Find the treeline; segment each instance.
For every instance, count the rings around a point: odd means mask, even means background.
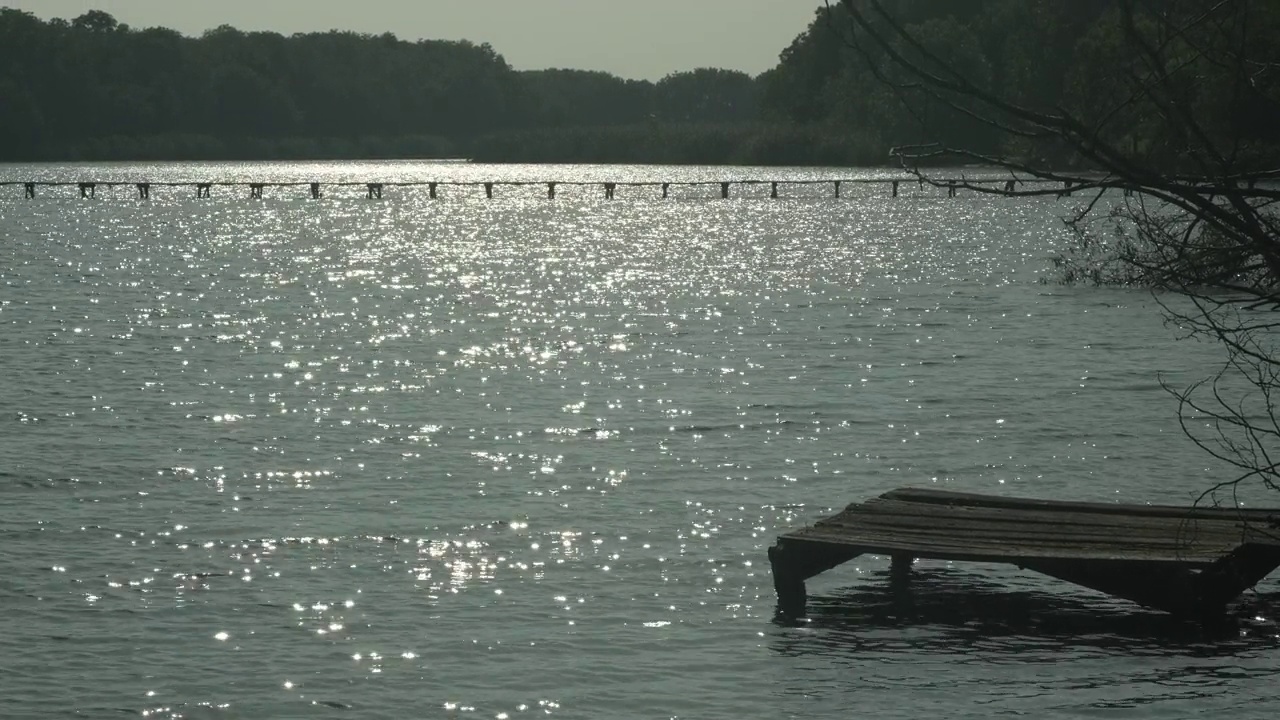
[[[44,21],[26,12],[3,8],[0,12],[0,160],[77,159],[203,159],[321,157],[485,157],[499,160],[534,154],[547,159],[590,160],[612,142],[624,144],[660,125],[665,137],[705,137],[707,127],[733,128],[737,138],[760,121],[758,83],[745,73],[710,68],[676,73],[656,82],[625,80],[607,73],[576,70],[514,71],[491,46],[463,41],[403,41],[390,34],[373,36],[337,31],[286,36],[267,32],[244,32],[223,26],[192,38],[164,28],[134,29],[97,10],[71,20]],[[736,147],[713,158],[727,161]],[[543,143],[543,149],[525,147],[524,142]]]
[[[1012,153],[1069,164],[1074,160],[1050,144],[1027,140],[1012,144],[998,131],[946,105],[885,84],[885,58],[851,45],[849,20],[836,3],[834,12],[819,8],[812,23],[781,55],[778,66],[756,78],[737,71],[701,69],[673,74],[657,82],[627,80],[602,72],[575,70],[514,71],[494,48],[461,40],[406,42],[390,34],[375,36],[341,32],[283,35],[221,27],[192,38],[164,28],[134,29],[93,10],[75,19],[43,21],[28,13],[0,8],[0,161],[137,159],[468,158],[487,161],[793,164],[881,164],[890,147],[934,140],[993,153]],[[984,86],[1032,107],[1064,103],[1084,108],[1117,83],[1117,0],[895,0],[887,5],[922,44]],[[1159,117],[1133,117],[1126,122],[1127,142],[1159,154],[1165,146]],[[1280,119],[1271,108],[1224,108],[1251,121],[1250,138],[1273,145]],[[1259,3],[1259,38],[1280,33],[1280,3]],[[1259,67],[1261,77],[1275,75],[1273,62]],[[1158,13],[1161,3],[1138,3]]]
[[[1271,168],[1280,160],[1280,1],[1245,0],[1250,26],[1248,45],[1209,57],[1198,56],[1228,31],[1217,27],[1205,0],[892,0],[879,3],[917,45],[907,42],[864,0],[853,0],[863,8],[875,34],[890,40],[892,51],[935,74],[958,69],[976,89],[1020,107],[1050,112],[1066,109],[1099,138],[1150,166],[1195,173],[1197,168],[1183,167],[1188,127],[1213,140],[1225,152],[1253,158],[1254,168]],[[1010,133],[973,115],[984,113],[980,103],[953,105],[925,94],[851,18],[843,6],[833,2],[782,54],[778,66],[761,77],[761,105],[765,120],[821,127],[850,138],[853,144],[882,150],[925,143],[1024,160],[1040,166],[1070,167],[1084,164],[1050,132],[1039,137]],[[1174,68],[1195,68],[1195,79],[1156,77],[1148,53],[1167,53],[1175,46],[1184,54]],[[1144,47],[1135,34],[1176,44]],[[1170,121],[1170,113],[1196,118],[1195,125]],[[1186,25],[1174,18],[1202,15],[1202,22]]]

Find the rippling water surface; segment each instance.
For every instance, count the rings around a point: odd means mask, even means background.
[[[1280,639],[1265,617],[1225,631],[1205,631],[1083,590],[1000,566],[922,561],[911,598],[892,596],[883,558],[864,557],[814,580],[811,619],[777,622],[766,551],[776,535],[848,503],[904,484],[1069,499],[1188,502],[1223,473],[1183,438],[1160,377],[1183,384],[1213,371],[1218,348],[1178,339],[1149,293],[1042,285],[1053,251],[1067,240],[1060,219],[1079,199],[1013,200],[855,186],[835,201],[826,186],[739,189],[725,202],[715,189],[622,189],[607,203],[598,187],[564,187],[553,202],[532,186],[500,189],[492,202],[473,188],[443,188],[436,202],[421,188],[390,188],[381,202],[342,187],[313,202],[302,189],[269,189],[261,202],[232,187],[197,201],[191,188],[155,188],[148,203],[123,187],[80,201],[72,188],[43,189],[35,202],[8,186],[0,199],[0,675],[5,717],[596,717],[986,717],[1009,714],[1273,717],[1280,708]],[[271,181],[816,179],[850,171],[387,164],[0,166],[0,179]],[[1251,603],[1274,599],[1272,582]]]

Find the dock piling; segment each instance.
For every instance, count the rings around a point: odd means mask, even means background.
[[[834,183],[834,198],[839,199],[841,195],[841,181],[837,180]]]
[[[900,553],[891,555],[890,570],[890,574],[891,582],[898,585],[905,585],[910,579],[912,567],[914,563],[915,558],[909,554],[903,554]]]
[[[211,183],[199,183],[197,186],[197,199],[204,198],[210,198],[211,194]]]
[[[383,184],[379,183],[369,183],[367,186],[367,199],[382,199]]]
[[[29,182],[24,184],[24,195],[25,199],[34,199],[36,195],[35,188],[35,183]]]
[[[721,199],[729,199],[730,182],[721,182]]]
[[[771,199],[778,199],[778,182],[771,182]]]
[[[316,182],[311,182],[310,187],[311,199],[320,199],[322,196],[320,183]]]
[[[892,181],[892,197],[898,197],[899,191],[899,181],[894,180],[896,181]]]
[[[140,200],[145,200],[149,199],[150,185],[149,183],[137,183],[136,187],[138,191]]]
[[[780,610],[786,614],[801,616],[805,614],[807,599],[806,580],[856,557],[861,554],[858,550],[839,546],[815,547],[789,544],[781,537],[777,544],[769,548],[768,553]]]
[[[661,187],[662,193],[662,199],[668,199],[669,195],[669,183],[664,182]]]
[[[953,180],[948,180],[948,197],[953,198],[957,196],[957,183]]]
[[[92,198],[96,196],[96,184],[91,182],[82,182],[78,184],[80,196],[82,198]]]
[[[431,182],[428,184],[429,192],[429,197],[434,200],[438,198],[437,190],[438,186],[438,182]]]
[[[250,189],[250,199],[262,199],[263,197],[264,184],[260,183],[251,183],[249,187]]]
[[[556,182],[547,182],[547,196],[549,200],[554,200],[556,196]]]
[[[493,194],[494,182],[485,182],[484,185],[487,200],[488,199],[493,199]]]
[[[614,196],[616,187],[616,183],[608,182],[604,183],[605,197],[606,199],[610,200],[614,199]]]
[[[786,557],[784,545],[779,544],[769,548],[767,553],[770,561],[779,610],[784,613],[804,617],[807,603],[807,591],[803,577],[792,568]]]

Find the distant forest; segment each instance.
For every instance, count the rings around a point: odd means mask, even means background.
[[[604,72],[562,69],[517,72],[490,45],[460,41],[404,41],[389,33],[377,36],[335,31],[287,36],[220,27],[193,38],[165,28],[133,29],[101,11],[46,22],[26,12],[0,8],[0,161],[64,160],[458,158],[500,162],[611,162],[869,165],[886,163],[890,146],[933,140],[1069,163],[1050,146],[1009,147],[1000,134],[938,103],[922,100],[907,106],[842,39],[842,12],[818,11],[809,27],[780,53],[778,66],[756,77],[722,69],[696,69],[667,76],[657,82],[626,80]],[[978,80],[1027,105],[1088,104],[1092,84],[1111,80],[1107,48],[1115,43],[1114,0],[895,0],[895,6],[916,34]],[[1261,142],[1274,143],[1280,126],[1272,108],[1259,116],[1251,107],[1244,114],[1264,118],[1255,130]],[[1159,128],[1135,122],[1131,142],[1159,154]],[[1273,3],[1261,30],[1280,38],[1280,3]]]

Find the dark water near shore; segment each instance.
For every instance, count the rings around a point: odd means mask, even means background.
[[[69,187],[24,202],[17,187],[0,197],[0,681],[4,717],[125,716],[208,718],[341,717],[824,717],[864,712],[892,718],[1078,715],[1272,717],[1279,709],[1280,634],[1269,619],[1277,584],[1260,586],[1241,625],[1208,631],[1009,567],[922,561],[911,597],[891,595],[883,558],[863,557],[812,582],[812,618],[778,623],[765,551],[776,535],[842,505],[903,484],[1068,499],[1187,503],[1223,473],[1183,437],[1161,376],[1177,386],[1212,373],[1220,357],[1214,345],[1179,340],[1149,293],[1040,284],[1076,199],[1006,200],[907,188],[897,200],[871,185],[830,200],[826,188],[747,189],[731,201],[624,188],[608,203],[595,188],[562,188],[552,203],[536,185],[485,202],[482,190],[397,189],[371,203],[354,187],[312,202],[302,189],[269,191],[262,202],[229,190],[198,202],[187,188],[156,189],[145,204],[127,187],[82,202]],[[0,166],[2,179],[131,181],[692,180],[849,177],[849,171],[389,164]]]

